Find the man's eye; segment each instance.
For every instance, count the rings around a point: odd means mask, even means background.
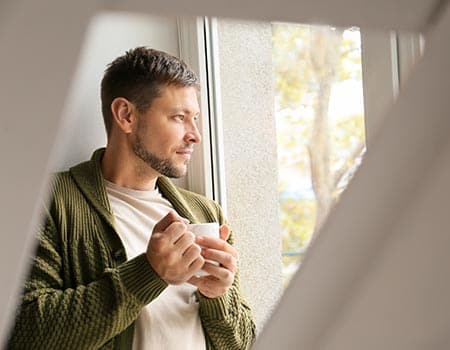
[[[185,117],[184,115],[176,115],[175,118],[176,119],[180,121],[183,121]]]

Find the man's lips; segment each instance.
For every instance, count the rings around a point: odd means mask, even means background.
[[[184,158],[188,160],[190,160],[193,150],[191,149],[186,149],[184,150],[180,150],[176,151],[177,154]]]

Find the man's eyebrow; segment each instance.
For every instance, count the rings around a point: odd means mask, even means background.
[[[199,115],[200,113],[200,111],[197,111],[195,112],[187,108],[184,108],[180,107],[178,108],[173,108],[169,109],[169,113],[172,114],[182,113],[186,114],[190,114]]]

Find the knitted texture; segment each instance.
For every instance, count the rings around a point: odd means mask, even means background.
[[[17,312],[16,320],[7,349],[131,349],[134,332],[134,323],[143,307],[157,297],[168,286],[153,270],[144,253],[127,262],[124,248],[114,228],[114,218],[109,203],[100,168],[100,160],[104,150],[97,150],[90,160],[54,177],[51,200],[44,210],[44,217],[38,231],[38,243],[31,270],[24,287],[21,304]],[[240,292],[238,274],[234,283],[223,297],[209,299],[198,293],[200,317],[205,334],[207,349],[225,349],[242,350],[250,347],[255,338],[255,327],[250,309]],[[225,222],[223,214],[217,203],[197,194],[175,187],[168,178],[160,177],[157,183],[162,195],[169,200],[179,214],[194,223],[215,221],[221,224]],[[233,245],[233,234],[228,241]]]

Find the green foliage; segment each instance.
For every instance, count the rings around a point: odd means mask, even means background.
[[[282,229],[281,237],[282,241],[282,246],[285,256],[281,257],[284,268],[284,286],[286,286],[301,261],[302,255],[289,255],[289,253],[304,252],[312,238],[314,230],[316,205],[315,200],[307,199],[299,199],[288,198],[280,200],[280,225]]]
[[[306,52],[305,47],[308,43],[309,26],[280,23],[273,25],[273,57],[275,81],[276,100],[276,104],[281,106],[281,109],[290,107],[295,108],[302,103],[302,99],[309,88],[304,84],[298,83],[302,81],[307,82],[311,81],[311,71],[307,68]]]
[[[300,251],[305,248],[306,248],[312,237],[316,207],[315,200],[309,199],[299,199],[288,198],[280,200],[280,205],[281,215],[280,219],[282,228],[282,242],[284,251]]]

